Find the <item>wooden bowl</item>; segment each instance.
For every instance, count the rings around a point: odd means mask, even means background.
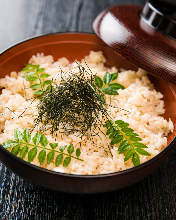
[[[128,169],[123,171],[106,174],[96,175],[83,175],[67,174],[51,171],[31,164],[15,156],[1,146],[0,147],[0,160],[10,169],[20,176],[32,182],[54,190],[72,193],[94,193],[111,191],[126,187],[137,182],[154,171],[166,157],[175,143],[176,141],[175,132],[168,136],[168,146],[163,151],[153,158],[137,167]],[[25,62],[27,62],[32,55],[42,51],[46,55],[53,55],[55,59],[62,57],[66,57],[71,61],[82,59],[84,56],[89,54],[90,50],[99,51],[99,50],[103,51],[107,61],[107,66],[111,66],[113,65],[127,69],[137,70],[135,66],[127,61],[121,56],[115,52],[101,41],[96,35],[83,33],[59,33],[55,34],[51,34],[31,39],[10,48],[0,55],[0,77],[3,77],[13,71],[17,71],[21,70]],[[168,82],[155,78],[151,78],[157,90],[161,91],[164,95],[165,106],[166,110],[165,117],[170,118],[175,122],[176,112],[176,86]]]

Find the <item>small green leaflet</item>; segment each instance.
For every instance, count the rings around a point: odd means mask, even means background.
[[[33,148],[29,150],[28,157],[28,161],[31,162],[34,160],[37,154],[37,147],[33,147]]]
[[[113,145],[119,143],[123,140],[123,135],[119,135],[114,137],[113,136],[111,143]]]
[[[48,80],[44,81],[42,85],[45,86],[45,85],[49,85],[53,82],[51,80]]]
[[[80,148],[77,148],[76,151],[76,156],[79,157],[81,153]]]
[[[50,164],[54,159],[54,154],[55,152],[54,151],[50,151],[47,155],[47,164]]]
[[[57,168],[63,161],[63,157],[64,158],[63,154],[59,154],[56,158],[55,164]]]
[[[26,130],[25,128],[23,138],[26,143],[29,143],[31,139],[31,136],[27,128]]]
[[[29,81],[33,82],[34,81],[38,80],[38,77],[36,76],[32,76],[28,75],[30,76],[26,76],[26,80]]]
[[[40,88],[40,84],[35,84],[31,86],[30,87],[30,88],[36,90],[34,89]]]
[[[46,157],[46,150],[41,150],[38,155],[38,159],[41,165],[43,165],[44,161]]]
[[[124,86],[120,85],[122,84],[115,83],[111,83],[113,84],[109,84],[109,87],[112,89],[116,90],[120,89],[124,89]]]
[[[109,86],[108,88],[103,88],[102,90],[105,94],[110,95],[118,95],[118,92],[114,89]]]
[[[44,147],[47,146],[48,142],[48,141],[45,135],[43,133],[40,138],[40,142]]]
[[[20,149],[20,145],[18,144],[12,148],[11,153],[15,155],[17,155],[18,154]]]
[[[23,147],[22,148],[20,152],[20,156],[23,160],[24,159],[28,151],[28,146],[26,145]]]
[[[49,74],[44,73],[39,76],[42,78],[47,78],[51,75]]]
[[[70,155],[71,154],[75,151],[74,150],[73,144],[70,144],[67,149],[67,151]]]
[[[20,133],[19,129],[15,129],[14,134],[15,139],[19,140],[17,141],[20,142],[22,140],[23,136],[21,132]]]
[[[141,148],[136,148],[136,150],[139,154],[147,156],[151,156],[150,155],[148,152]]]
[[[71,157],[69,157],[71,156],[67,157],[64,159],[63,166],[66,167],[68,166],[71,161]]]
[[[106,84],[104,85],[107,85],[111,82],[112,76],[111,74],[107,72],[107,74],[106,72],[103,78],[103,82]]]
[[[98,76],[96,74],[95,79],[95,84],[99,87],[97,88],[102,88],[103,84],[103,83],[102,79]]]
[[[111,81],[113,81],[117,79],[118,77],[118,73],[117,72],[112,74],[111,75]]]
[[[134,150],[128,150],[125,155],[124,161],[127,161],[128,160],[133,156]]]
[[[64,152],[64,151],[67,146],[68,145],[63,145],[65,146],[62,146],[58,149],[62,152]]]
[[[39,90],[33,93],[36,95],[41,96],[44,92],[41,90]]]
[[[136,166],[140,165],[140,159],[139,154],[137,154],[136,152],[133,154],[132,161],[135,167]]]
[[[77,148],[75,153],[75,150],[73,144],[71,144],[59,147],[59,149],[56,147],[58,147],[58,143],[49,143],[46,136],[45,135],[38,132],[34,134],[33,138],[27,128],[25,128],[23,132],[19,131],[19,129],[15,129],[14,134],[14,140],[9,140],[4,143],[3,142],[3,147],[9,149],[13,154],[18,156],[22,158],[23,159],[27,158],[28,162],[32,162],[37,158],[40,164],[40,165],[53,163],[57,166],[61,165],[61,164],[65,167],[67,167],[70,163],[72,159],[77,159],[75,160],[83,161],[83,160],[79,158],[81,153],[80,148]]]
[[[58,145],[58,143],[49,143],[50,147],[53,149],[55,149]]]
[[[3,147],[5,148],[9,148],[14,146],[18,144],[16,141],[12,140],[8,140],[7,142],[3,143]]]
[[[41,135],[38,131],[33,138],[34,139],[32,139],[34,144],[37,145],[38,145],[40,141]]]

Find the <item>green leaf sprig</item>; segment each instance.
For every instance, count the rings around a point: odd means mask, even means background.
[[[118,73],[113,73],[111,74],[107,72],[107,74],[106,72],[103,78],[103,81],[99,76],[95,75],[94,77],[96,86],[100,89],[101,89],[104,94],[111,95],[118,95],[118,90],[120,89],[124,89],[124,86],[118,83],[110,83],[113,81],[117,79],[118,75]]]
[[[23,71],[24,73],[23,77],[32,84],[32,85],[29,87],[35,91],[34,94],[34,95],[38,97],[42,97],[42,96],[46,90],[47,91],[51,89],[51,86],[52,80],[50,80],[46,79],[50,76],[50,74],[44,73],[44,68],[41,68],[40,65],[35,65],[27,63],[25,67],[25,68],[22,69],[22,73]]]
[[[138,166],[140,163],[140,155],[150,156],[150,152],[149,154],[146,150],[143,150],[148,147],[139,141],[143,140],[138,136],[140,135],[136,134],[132,128],[129,128],[129,124],[128,123],[121,120],[116,120],[114,124],[111,120],[107,120],[103,127],[106,127],[107,128],[106,135],[108,135],[111,140],[111,145],[119,144],[118,149],[119,154],[124,154],[124,161],[127,161],[131,158],[134,166]]]
[[[9,148],[13,154],[17,155],[23,159],[27,156],[27,161],[32,162],[37,157],[40,164],[40,165],[44,165],[45,159],[47,164],[54,162],[57,168],[61,164],[65,167],[67,167],[70,163],[72,159],[77,159],[75,160],[83,161],[83,160],[79,158],[81,153],[80,148],[77,148],[75,152],[75,150],[73,144],[63,146],[58,149],[55,148],[58,146],[58,143],[48,143],[48,141],[45,135],[38,132],[32,137],[31,136],[28,130],[28,129],[25,128],[23,132],[23,133],[18,130],[20,129],[15,129],[14,134],[14,139],[12,140],[8,140],[7,142],[3,143],[3,146],[8,149]]]

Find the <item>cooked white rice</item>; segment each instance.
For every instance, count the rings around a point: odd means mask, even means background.
[[[173,131],[174,128],[171,120],[167,121],[161,116],[165,110],[164,108],[163,95],[154,89],[145,71],[139,69],[137,72],[129,70],[130,71],[121,71],[116,81],[124,86],[125,90],[119,90],[119,95],[111,96],[111,104],[119,108],[109,107],[108,112],[114,120],[122,119],[130,124],[130,125],[141,138],[143,143],[148,146],[147,150],[152,156],[140,156],[141,163],[145,162],[153,157],[163,150],[167,144],[167,137],[168,133]],[[124,155],[117,152],[117,146],[111,149],[112,156],[105,154],[104,148],[105,150],[110,142],[108,136],[107,138],[101,133],[93,138],[94,145],[86,136],[82,139],[73,135],[61,137],[60,133],[57,137],[53,137],[46,131],[46,135],[49,141],[55,141],[55,138],[59,144],[59,146],[72,143],[75,148],[80,147],[81,142],[81,158],[85,161],[81,162],[73,159],[67,168],[62,167],[64,166],[55,167],[54,163],[47,165],[46,162],[41,166],[59,172],[82,174],[100,174],[113,172],[127,169],[134,166],[131,160],[124,162]],[[34,119],[37,112],[36,106],[37,100],[31,104],[31,99],[33,95],[33,91],[29,88],[30,84],[21,75],[21,73],[12,72],[10,76],[0,79],[0,87],[4,88],[0,97],[0,143],[2,143],[13,138],[14,129],[18,128],[22,131],[26,128],[32,128],[34,125]],[[52,56],[46,56],[43,54],[38,54],[30,59],[28,63],[36,64],[40,64],[41,67],[45,68],[45,72],[49,73],[53,79],[55,77],[58,85],[60,81],[59,73],[61,69],[66,73],[70,71],[76,71],[77,63],[70,63],[65,57],[55,61]],[[105,65],[106,60],[101,51],[97,52],[91,51],[89,55],[82,60],[81,65],[85,66],[85,60],[92,72],[98,74],[101,78],[107,70],[112,73],[118,70],[114,67],[109,69]],[[22,117],[17,117],[23,112],[25,108],[27,108]],[[33,163],[39,165],[37,158]],[[107,94],[106,99],[108,103],[110,98]]]

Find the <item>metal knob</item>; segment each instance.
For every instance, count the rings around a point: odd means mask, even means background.
[[[172,38],[172,39],[176,40],[176,3],[172,3],[168,1],[160,0],[148,0],[145,5],[142,11],[141,15],[141,19],[147,24],[155,30],[160,32],[165,35]]]

